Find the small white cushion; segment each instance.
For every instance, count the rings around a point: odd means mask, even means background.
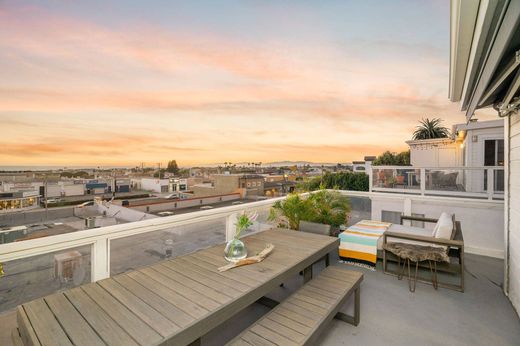
[[[439,218],[437,223],[435,227],[433,236],[436,238],[449,239],[451,239],[451,237],[453,229],[453,224],[452,215],[451,215],[447,213],[443,212]]]
[[[439,226],[439,222],[438,220],[434,227],[432,233],[431,231],[431,236],[434,237],[436,236]]]

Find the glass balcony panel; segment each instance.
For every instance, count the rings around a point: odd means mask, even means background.
[[[90,270],[90,259],[91,255],[90,246],[83,246],[46,254],[11,261],[3,263],[3,269],[5,274],[0,278],[0,312],[11,309],[22,303],[63,290],[87,283],[91,281]]]

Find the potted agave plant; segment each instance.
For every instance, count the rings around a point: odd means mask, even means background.
[[[227,242],[224,252],[225,252],[225,259],[231,262],[236,262],[247,257],[247,250],[244,243],[239,239],[242,232],[246,229],[251,226],[256,219],[258,215],[257,213],[248,213],[244,212],[238,215],[236,225],[236,229],[232,239]]]

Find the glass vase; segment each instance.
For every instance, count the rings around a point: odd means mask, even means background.
[[[247,250],[244,243],[239,239],[238,238],[234,238],[226,244],[225,251],[224,249],[225,255],[225,259],[230,262],[236,262],[247,257]]]

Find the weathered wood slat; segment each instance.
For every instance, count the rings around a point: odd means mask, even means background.
[[[269,257],[272,257],[272,261],[278,264],[283,266],[288,261],[294,262],[295,258],[294,254],[298,253],[298,257],[307,255],[314,252],[315,250],[302,249],[295,246],[289,246],[280,242],[278,243],[273,252]],[[253,255],[259,252],[265,248],[265,242],[261,240],[257,239],[250,239],[245,242],[249,252]]]
[[[327,291],[320,288],[322,287],[315,286],[311,280],[306,286],[306,292],[314,293],[314,297],[315,295],[331,298],[336,298],[340,296],[340,293],[339,293],[335,291]]]
[[[237,340],[236,345],[239,346],[255,346],[242,339],[239,340]]]
[[[321,235],[320,238],[315,238],[316,234],[285,229],[273,229],[260,233],[264,236],[270,236],[274,238],[272,239],[277,239],[277,237],[284,237],[292,239],[298,242],[302,242],[303,243],[307,242],[312,243],[317,245],[317,246],[325,244],[329,241],[328,236]]]
[[[182,310],[177,306],[165,299],[165,296],[172,296],[173,292],[166,295],[159,296],[142,285],[133,279],[126,275],[114,276],[114,280],[119,283],[137,297],[152,307],[175,324],[181,327],[184,327],[194,321],[195,317]],[[199,306],[195,305],[196,309],[188,308],[192,314],[196,314],[195,311],[200,311],[199,317],[205,315],[207,311],[200,310]],[[176,298],[182,298],[180,299],[174,299],[175,304],[182,305],[188,301],[184,297],[176,295]]]
[[[248,285],[249,289],[258,285],[261,281],[256,278],[246,275],[239,275],[234,271],[218,272],[217,267],[213,264],[206,262],[205,259],[200,256],[195,255],[195,256],[190,255],[190,256],[183,257],[183,260],[190,263],[191,265],[205,269],[214,273],[217,273],[221,276],[233,280],[228,282],[240,282],[244,285]]]
[[[206,285],[195,280],[190,277],[192,273],[187,273],[187,275],[183,275],[164,266],[160,265],[161,266],[154,266],[150,268],[156,271],[162,275],[175,281],[179,284],[189,289],[197,297],[194,299],[199,299],[201,295],[207,297],[216,302],[215,307],[217,309],[220,305],[230,301],[234,298],[221,292],[215,288],[212,288],[210,284]]]
[[[150,278],[174,292],[181,295],[188,300],[194,304],[199,305],[208,311],[212,311],[218,308],[220,304],[204,295],[200,295],[200,294],[189,287],[184,286],[183,284],[178,282],[159,272],[150,268],[144,268],[139,271],[144,274]]]
[[[250,331],[248,331],[241,336],[241,339],[254,346],[278,346],[274,343],[273,343]]]
[[[251,332],[252,332],[271,342],[275,343],[277,345],[292,346],[296,346],[297,343],[280,334],[269,329],[257,323],[250,328]]]
[[[65,333],[45,302],[44,299],[37,299],[28,304],[24,304],[24,308],[31,323],[34,329],[38,331],[37,336],[42,345],[72,345],[72,343]]]
[[[354,317],[343,314],[338,314],[340,319],[356,325],[359,321],[359,286],[362,280],[363,274],[334,268],[332,269],[326,268],[320,275],[298,290],[238,336],[227,345],[238,345],[247,333],[252,333],[260,337],[260,341],[267,340],[277,345],[314,345],[320,334],[325,328],[327,323],[338,313],[340,307],[353,292],[355,292],[355,313]],[[309,286],[310,282],[319,287],[324,281],[328,288],[333,287],[337,288],[336,294],[320,295],[326,291]],[[332,286],[329,287],[332,275],[343,287]]]
[[[300,323],[300,321],[296,321],[287,317],[283,315],[278,312],[272,312],[267,318],[295,331],[304,335],[308,333],[310,331],[310,327],[309,327],[304,324]]]
[[[96,283],[92,283],[81,287],[82,290],[93,300],[115,321],[135,340],[141,344],[157,343],[164,338],[159,334],[122,304],[116,300],[106,291]]]
[[[111,345],[138,345],[136,341],[123,329],[93,300],[80,288],[78,287],[65,291],[64,293],[70,301],[84,318],[93,328],[106,344]]]
[[[106,279],[97,283],[129,310],[137,316],[149,326],[162,336],[167,336],[171,331],[180,329],[179,326],[173,323],[156,310],[134,295],[123,287],[113,279]]]
[[[247,245],[248,242],[256,242],[265,244],[270,242],[276,241],[278,245],[288,249],[301,251],[306,252],[312,252],[316,250],[319,246],[319,244],[313,244],[302,242],[298,242],[291,237],[284,237],[283,235],[277,236],[280,238],[275,240],[274,241],[273,236],[264,235],[260,235],[257,237],[249,239],[245,238],[244,241]]]
[[[182,264],[184,269],[187,270],[188,268],[192,271],[204,276],[211,280],[219,282],[227,287],[232,288],[241,292],[245,292],[251,289],[252,286],[245,283],[244,280],[238,279],[233,279],[228,276],[224,275],[226,272],[221,273],[217,271],[219,270],[212,271],[198,265],[197,262],[193,263],[187,258],[184,257],[179,259],[177,263]]]
[[[45,300],[50,309],[56,317],[63,329],[74,345],[86,345],[84,346],[106,345],[97,334],[62,293],[58,293],[45,297]]]
[[[234,298],[249,290],[249,287],[244,285],[239,282],[235,285],[227,283],[227,279],[217,274],[205,271],[193,265],[186,264],[181,258],[177,261],[168,261],[161,264],[182,275],[184,273],[189,273],[190,278],[204,285],[208,286],[208,285],[219,292]]]
[[[41,344],[32,326],[22,305],[17,307],[17,321],[18,327],[22,341],[26,346],[37,346],[41,345]]]
[[[308,267],[338,246],[340,242],[334,238],[291,231],[265,231],[265,232],[245,237],[246,245],[251,256],[264,249],[266,243],[274,243],[275,251],[262,262],[220,273],[216,269],[227,263],[223,256],[224,244],[219,245],[171,260],[165,261],[109,279],[75,288],[40,300],[40,305],[34,301],[20,306],[18,315],[20,335],[26,345],[40,345],[40,338],[50,338],[53,344],[66,343],[97,345],[103,343],[110,345],[163,344],[184,345],[192,343],[203,335],[277,287],[281,283]],[[312,287],[308,292],[304,292],[266,318],[252,330],[244,332],[237,341],[241,345],[267,345],[299,343],[319,320],[314,311],[318,311],[326,302],[326,298],[314,299],[313,295],[318,288]],[[30,310],[43,310],[47,320],[54,324],[50,329],[38,324],[36,313],[27,314],[25,307]],[[345,282],[326,277],[326,291],[345,287]],[[331,293],[324,297],[333,298],[337,297]],[[33,317],[38,328],[33,328]]]
[[[295,342],[299,343],[304,339],[305,335],[301,333],[287,327],[283,324],[277,322],[267,317],[258,322],[258,324],[279,334]]]
[[[298,306],[308,311],[308,313],[321,315],[325,313],[326,309],[313,304],[309,303],[306,301],[301,299],[300,296],[293,295],[288,301],[289,301],[293,304]]]
[[[249,267],[257,267],[254,270],[263,272],[269,274],[271,278],[275,275],[280,273],[286,267],[278,261],[276,260],[280,256],[276,255],[281,251],[277,251],[277,247],[276,247],[272,254],[268,257],[269,261],[265,260],[261,262],[257,263]],[[223,257],[224,251],[224,245],[219,247],[211,248],[206,250],[207,252],[212,253],[218,256]],[[253,253],[261,251],[260,247],[255,248],[251,247],[247,249],[249,253],[250,250]]]
[[[177,292],[171,290],[166,286],[159,282],[139,272],[133,272],[128,274],[128,277],[135,280],[140,285],[146,288],[150,291],[168,302],[193,318],[201,318],[207,314],[209,310],[193,302]],[[118,281],[123,279],[118,278]]]
[[[338,299],[333,300],[329,298],[324,297],[318,298],[314,298],[315,294],[309,293],[305,294],[307,290],[300,290],[300,291],[294,294],[294,297],[299,300],[304,301],[309,304],[311,304],[319,307],[324,309],[328,309],[334,302],[334,301]]]
[[[274,241],[279,242],[285,246],[299,249],[307,251],[311,251],[315,250],[325,244],[326,240],[307,239],[299,234],[305,234],[304,232],[294,231],[290,231],[296,234],[290,234],[283,232],[279,232],[271,234],[260,234],[255,238],[263,241],[270,242]]]
[[[289,309],[285,305],[283,306],[278,306],[275,312],[274,310],[273,313],[276,312],[276,313],[294,321],[302,324],[309,328],[314,326],[316,321],[312,319],[305,315],[299,313],[293,310]]]

